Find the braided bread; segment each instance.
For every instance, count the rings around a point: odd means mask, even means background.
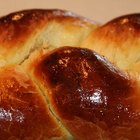
[[[117,18],[101,26],[92,21],[68,11],[52,9],[48,10],[41,10],[36,9],[32,10],[27,10],[13,13],[0,19],[0,105],[0,140],[51,140],[68,140],[72,139],[85,140],[91,140],[134,139],[140,139],[140,109],[139,100],[140,96],[139,63],[139,51],[140,47],[139,40],[139,35],[140,23],[138,22],[140,18],[139,14],[135,15],[129,15]]]

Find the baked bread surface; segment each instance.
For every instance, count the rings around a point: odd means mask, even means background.
[[[127,74],[123,71],[120,70],[107,60],[103,57],[96,53],[90,50],[86,49],[70,47],[64,47],[52,51],[48,53],[37,52],[31,56],[30,61],[25,62],[23,65],[25,69],[29,72],[32,78],[36,80],[41,89],[46,92],[47,97],[50,102],[50,106],[54,113],[60,120],[73,136],[77,139],[89,140],[93,139],[98,140],[129,138],[127,139],[139,139],[140,124],[140,120],[139,112],[140,106],[139,101],[140,97],[139,92],[140,88],[137,79],[133,79]]]
[[[12,64],[17,64],[22,62],[30,53],[36,49],[41,48],[54,48],[67,45],[74,46],[78,46],[81,42],[96,26],[93,21],[91,21],[83,17],[81,17],[71,12],[67,11],[54,9],[46,10],[32,9],[34,10],[27,10],[13,13],[1,18],[0,21],[0,30],[1,34],[0,39],[0,57],[1,65],[4,65],[5,63]]]
[[[102,26],[98,28],[97,29],[97,30],[92,32],[89,36],[82,44],[83,48],[85,46],[96,51],[97,52],[102,55],[109,59],[110,61],[120,68],[126,71],[130,71],[138,73],[140,72],[140,27],[140,14],[136,13],[138,14],[132,14],[119,17],[114,19]]]
[[[52,9],[46,10],[33,9],[13,13],[3,17],[0,20],[0,106],[0,140],[51,140],[67,140],[71,139],[84,140],[111,140],[115,139],[120,140],[127,139],[132,140],[136,140],[140,139],[140,102],[140,87],[139,62],[140,58],[139,51],[140,47],[139,40],[140,22],[139,24],[140,15],[136,14],[119,17],[101,26],[92,21],[68,11]]]

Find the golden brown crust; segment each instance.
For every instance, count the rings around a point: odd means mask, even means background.
[[[132,15],[128,15],[117,18],[100,27],[90,34],[88,38],[83,42],[82,47],[86,46],[84,47],[90,48],[96,51],[100,54],[104,55],[106,57],[112,62],[122,69],[126,71],[132,71],[140,73],[140,68],[139,70],[140,61],[139,63],[140,57],[139,53],[140,51],[140,21],[140,14],[130,14]]]
[[[77,38],[81,39],[86,36],[86,34],[95,28],[95,24],[91,21],[85,18],[79,16],[73,13],[68,11],[51,9],[52,10],[43,10],[35,9],[33,10],[27,10],[13,13],[6,16],[0,18],[0,34],[1,32],[0,41],[0,56],[9,63],[19,63],[22,61],[29,55],[30,51],[34,50],[36,48],[47,47],[50,45],[58,44],[60,41],[55,41],[54,43],[50,44],[52,37],[48,37],[52,34],[53,37],[59,33],[56,37],[61,37],[60,39],[61,41],[61,45],[66,44],[67,42],[63,40],[68,36],[68,37],[77,36]],[[65,38],[60,33],[62,32],[66,32],[65,34]],[[76,33],[75,30],[78,31],[79,29],[79,34]]]
[[[53,116],[50,111],[47,103],[45,99],[41,94],[39,91],[26,74],[22,72],[21,68],[14,66],[15,67],[11,66],[10,67],[2,68],[0,70],[0,138],[1,140],[14,139],[27,139],[31,140],[40,139],[45,140],[53,138],[64,139],[69,136],[68,135],[60,124],[56,120]]]
[[[86,49],[75,48],[67,47],[58,49],[46,54],[41,52],[32,56],[32,60],[24,66],[31,75],[33,77],[41,84],[41,88],[43,85],[43,90],[47,91],[46,95],[48,98],[55,114],[62,122],[65,126],[71,133],[74,136],[78,139],[90,139],[96,139],[100,140],[101,138],[106,139],[121,138],[119,137],[131,139],[133,138],[138,139],[139,135],[140,128],[139,126],[140,122],[140,118],[139,114],[140,110],[140,106],[139,101],[140,97],[139,92],[139,84],[134,81],[118,70],[110,63],[102,57],[94,52]],[[130,131],[132,130],[127,130],[127,126],[131,129],[135,129],[137,127],[138,130],[135,133]],[[123,135],[121,132],[121,128],[123,128]],[[115,131],[118,131],[115,135]],[[129,131],[129,135],[127,134]]]
[[[85,18],[79,16],[68,11],[54,9],[46,10],[33,9],[13,13],[1,18],[0,19],[0,30],[1,34],[0,39],[0,140],[15,139],[31,140],[38,139],[44,140],[51,139],[70,139],[91,140],[140,139],[140,102],[140,57],[139,53],[140,49],[140,14],[129,15],[117,18],[100,27],[95,30],[95,23]],[[53,49],[62,46],[70,46],[57,49]],[[77,47],[91,48],[92,50]],[[83,40],[89,35],[85,42]],[[93,49],[100,53],[93,52]],[[114,62],[114,65],[108,61]],[[102,53],[106,58],[101,56]]]
[[[126,41],[132,39],[130,40],[134,40],[138,38],[139,38],[140,34],[140,24],[139,22],[140,18],[140,14],[133,14],[131,15],[127,15],[116,18],[110,21],[104,25],[97,29],[98,30],[97,35],[100,31],[100,35],[101,37],[104,36],[104,39],[112,42],[115,42],[121,45],[123,43]],[[121,46],[116,46],[119,47],[123,47]]]
[[[52,10],[41,10],[37,9],[39,10],[29,10],[18,12],[13,13],[1,18],[0,21],[0,33],[1,31],[0,43],[4,45],[7,48],[15,47],[15,44],[17,44],[17,42],[24,42],[24,40],[28,40],[27,39],[30,35],[34,33],[43,26],[47,24],[48,24],[49,21],[55,20],[59,22],[71,22],[73,25],[78,23],[81,27],[83,23],[84,24],[93,24],[92,21],[89,20],[85,18],[79,16],[71,12],[67,11],[51,9]],[[20,48],[20,45],[19,46]]]

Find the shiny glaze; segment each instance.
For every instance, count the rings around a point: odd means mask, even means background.
[[[23,140],[27,139],[31,140],[40,139],[50,139],[54,137],[61,137],[65,135],[59,126],[59,125],[54,118],[50,112],[45,100],[41,94],[42,93],[39,93],[37,89],[29,78],[19,69],[15,67],[12,67],[8,68],[9,67],[2,69],[1,67],[0,72],[0,140],[9,140],[11,139],[16,140],[18,139]]]
[[[28,38],[33,35],[37,33],[39,30],[43,28],[43,26],[47,26],[47,24],[51,21],[55,21],[63,23],[64,22],[68,22],[74,26],[82,26],[80,27],[87,25],[91,26],[95,25],[93,24],[94,22],[89,20],[86,18],[80,16],[69,11],[62,10],[56,9],[44,10],[46,9],[29,9],[31,10],[26,10],[20,11],[4,16],[0,18],[0,30],[1,34],[0,38],[0,42],[4,47],[5,48],[12,48],[17,47],[16,45],[20,46],[20,45],[24,44],[27,39]]]
[[[45,57],[37,66],[37,71],[38,76],[42,78],[46,87],[50,89],[50,94],[49,94],[52,106],[55,106],[56,110],[59,114],[60,118],[68,120],[72,120],[76,117],[84,119],[84,120],[98,124],[98,122],[103,122],[110,128],[116,126],[120,126],[124,124],[130,123],[140,118],[139,116],[140,112],[136,112],[133,106],[134,100],[129,97],[135,94],[132,90],[131,84],[128,78],[120,71],[105,59],[103,57],[92,51],[87,49],[76,48],[68,47],[63,47],[65,48],[60,48]]]

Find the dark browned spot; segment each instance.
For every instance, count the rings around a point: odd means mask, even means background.
[[[66,119],[71,120],[75,117],[79,117],[85,120],[95,123],[101,121],[105,122],[109,126],[120,125],[123,123],[127,123],[133,119],[134,119],[133,113],[134,110],[132,106],[132,100],[127,100],[130,96],[131,90],[130,83],[123,73],[118,70],[110,63],[102,57],[96,53],[90,50],[86,49],[67,47],[63,47],[65,48],[60,48],[53,52],[47,56],[41,61],[37,67],[36,72],[41,79],[44,80],[45,86],[50,89],[51,95],[52,104],[54,104],[60,117]]]

